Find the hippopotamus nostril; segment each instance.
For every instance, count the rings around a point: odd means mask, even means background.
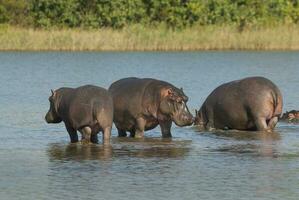
[[[47,113],[44,118],[47,123],[49,122],[49,118],[48,113]]]

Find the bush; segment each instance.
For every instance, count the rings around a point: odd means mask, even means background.
[[[0,23],[8,23],[16,25],[23,25],[27,24],[30,20],[29,13],[29,2],[26,0],[0,0]]]
[[[0,5],[0,23],[7,23],[9,19],[9,18],[6,8],[2,5]]]
[[[165,24],[171,28],[182,28],[196,24],[205,25],[237,25],[241,31],[245,26],[266,25],[280,23],[295,24],[299,22],[299,5],[298,0],[158,0],[160,1],[152,0],[0,0],[0,23],[6,23],[39,27],[79,27],[92,28],[111,27],[117,29],[132,24],[152,25]]]

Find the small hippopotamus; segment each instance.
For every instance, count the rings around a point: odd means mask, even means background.
[[[149,78],[139,79],[141,78],[130,77],[132,78],[125,78],[112,83],[109,90],[113,98],[114,106],[114,122],[118,130],[118,134],[121,138],[127,136],[126,131],[130,132],[130,136],[140,138],[144,137],[144,131],[150,130],[154,128],[158,125],[161,127],[162,137],[171,137],[171,130],[172,121],[179,126],[185,126],[192,125],[193,121],[193,116],[189,111],[187,105],[188,97],[184,94],[183,90],[178,88],[167,82]]]
[[[279,120],[281,121],[285,121],[289,123],[299,123],[299,111],[297,110],[292,110],[290,111],[286,111]]]
[[[211,130],[212,129],[231,129],[242,130],[265,131],[271,131],[275,127],[282,112],[283,101],[281,93],[277,86],[269,80],[263,77],[249,77],[243,79],[230,82],[221,85],[214,90],[207,98],[201,107],[199,111],[196,111],[195,124],[200,127],[198,128]]]
[[[49,98],[50,106],[49,110],[46,115],[45,119],[47,123],[59,123],[63,121],[68,132],[72,143],[78,142],[77,130],[82,134],[82,142],[87,143],[91,142],[96,144],[98,141],[97,133],[101,131],[103,132],[103,143],[109,143],[111,132],[112,125],[113,121],[113,103],[112,98],[106,89],[99,87],[91,85],[86,85],[76,88],[68,88],[64,87],[59,89],[55,91],[51,90],[52,94]]]

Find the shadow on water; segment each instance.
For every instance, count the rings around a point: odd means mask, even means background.
[[[74,161],[95,160],[109,160],[113,158],[126,157],[149,158],[157,157],[170,158],[181,158],[188,154],[190,150],[190,145],[191,141],[181,141],[169,139],[153,138],[138,139],[128,138],[112,138],[112,142],[111,145],[91,144],[87,145],[83,145],[79,143],[75,144],[68,144],[56,143],[50,144],[48,150],[47,150],[50,160],[56,160],[65,161],[70,160]]]

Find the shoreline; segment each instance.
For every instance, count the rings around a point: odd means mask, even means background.
[[[7,25],[9,26],[0,26],[0,51],[4,52],[15,51],[70,51],[111,52],[138,51],[143,52],[158,51],[165,52],[170,51],[174,52],[189,51],[299,51],[299,26],[293,25],[281,25],[273,27],[258,27],[248,28],[241,32],[238,31],[236,27],[230,26],[199,26],[187,28],[180,30],[172,30],[162,27],[153,28],[140,26],[141,25],[129,26],[121,30],[105,29],[90,30],[78,29],[50,29],[48,30],[42,29],[22,28]]]
[[[32,50],[33,49],[0,49],[0,53],[8,53],[12,52],[23,53],[29,52],[28,53],[32,52],[33,53],[45,53],[49,52],[49,53],[53,52],[69,53],[73,52],[84,53],[84,52],[89,53],[126,53],[124,52],[131,53],[136,53],[140,52],[144,53],[157,52],[166,53],[170,53],[197,52],[249,52],[299,52],[299,49],[203,49],[183,50],[174,50],[170,49],[166,50],[137,50],[139,49],[133,50],[104,50],[77,50],[69,49],[71,50],[65,49],[60,50],[54,49],[39,49],[41,50],[36,49]]]

